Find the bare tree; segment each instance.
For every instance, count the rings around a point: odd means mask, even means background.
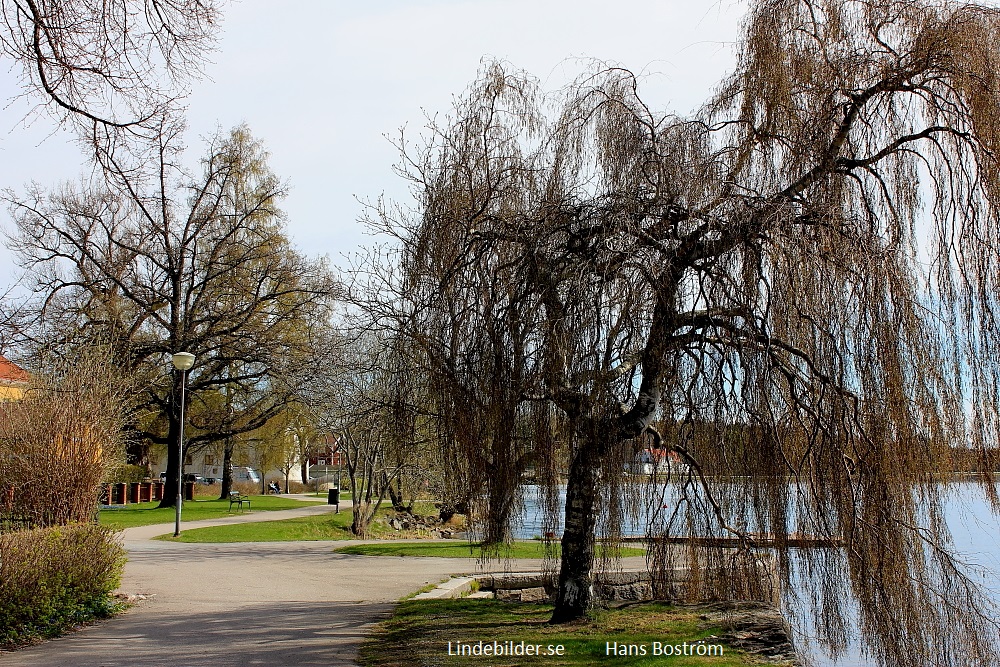
[[[200,73],[201,60],[212,44],[219,15],[218,4],[212,0],[112,0],[3,0],[0,7],[3,24],[0,33],[0,54],[20,65],[24,96],[42,99],[58,118],[73,122],[90,134],[97,125],[108,131],[130,127],[138,131],[161,115],[183,91],[190,79]]]
[[[106,153],[108,182],[47,193],[36,187],[23,198],[7,193],[18,230],[11,247],[38,279],[35,290],[42,326],[33,332],[47,341],[56,336],[71,345],[84,344],[94,336],[113,341],[118,362],[125,368],[143,370],[151,381],[144,406],[164,419],[135,424],[143,438],[168,445],[167,480],[171,486],[179,479],[180,374],[164,386],[163,372],[168,354],[185,349],[197,355],[187,394],[193,407],[188,442],[195,447],[257,429],[280,411],[295,388],[285,381],[308,356],[309,329],[326,326],[329,302],[335,284],[324,262],[307,259],[292,249],[283,232],[283,217],[277,206],[285,187],[266,165],[266,153],[244,126],[212,141],[199,178],[186,175],[177,164],[179,127],[165,125],[158,136],[156,165],[148,179],[118,163],[113,153]]]
[[[317,348],[324,352],[312,361],[317,367],[315,379],[298,397],[317,418],[317,432],[336,434],[338,450],[342,456],[352,497],[352,532],[360,537],[366,535],[371,523],[386,499],[401,509],[405,478],[408,482],[422,463],[423,442],[416,430],[416,416],[410,399],[411,383],[396,340],[387,332],[346,327],[342,330],[332,330]]]
[[[396,238],[401,272],[372,272],[385,298],[376,307],[381,322],[405,332],[423,349],[422,367],[444,382],[478,383],[489,366],[453,364],[452,340],[472,358],[503,357],[511,370],[492,378],[496,392],[515,392],[538,448],[567,447],[565,522],[554,622],[579,618],[592,604],[595,530],[614,537],[624,515],[638,513],[637,495],[624,487],[622,471],[649,439],[680,454],[691,467],[664,514],[651,517],[650,533],[660,538],[729,536],[737,551],[689,549],[689,558],[729,571],[727,591],[747,590],[747,568],[761,532],[773,536],[786,589],[795,570],[786,542],[795,531],[846,544],[842,550],[814,550],[805,556],[822,640],[842,646],[852,598],[860,611],[859,625],[881,664],[913,666],[996,664],[998,629],[976,587],[949,552],[939,482],[948,477],[952,447],[971,448],[987,460],[998,437],[997,208],[1000,13],[991,8],[935,2],[763,0],[750,10],[736,70],[702,110],[689,119],[655,113],[639,98],[637,77],[621,68],[601,68],[555,95],[542,95],[534,79],[496,64],[487,67],[444,125],[431,124],[427,148],[403,151],[421,206],[414,217],[380,206],[372,224]],[[515,332],[484,345],[476,338],[488,330]],[[991,473],[982,488],[997,503]]]
[[[410,440],[425,442],[422,460],[425,475],[440,504],[440,516],[445,522],[456,513],[465,514],[481,535],[483,546],[491,550],[510,539],[510,524],[522,506],[520,481],[529,476],[555,482],[556,463],[564,458],[555,449],[557,425],[546,422],[545,429],[537,430],[535,417],[549,408],[526,403],[523,397],[533,389],[531,298],[525,300],[524,284],[508,282],[502,266],[516,256],[455,258],[462,250],[442,239],[403,238],[403,248],[418,254],[435,277],[434,287],[421,283],[423,276],[408,275],[406,260],[399,262],[392,248],[380,248],[356,265],[346,298],[370,319],[361,327],[382,331],[394,341],[399,363],[433,370],[431,374],[415,373],[407,374],[406,419],[416,420],[414,427],[421,435]],[[401,231],[393,227],[389,210],[376,208],[379,220],[373,223],[393,235]],[[462,264],[468,275],[456,276],[454,262]],[[385,300],[391,293],[402,297],[397,301]],[[379,223],[391,221],[387,229]]]

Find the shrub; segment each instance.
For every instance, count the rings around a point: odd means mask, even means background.
[[[90,521],[96,509],[100,483],[116,468],[120,469],[124,459],[123,425],[130,401],[128,384],[117,376],[105,360],[83,354],[73,365],[62,363],[40,364],[23,399],[0,404],[0,514],[11,523],[19,522],[34,527],[45,527]]]
[[[116,533],[108,528],[90,524],[80,524],[60,527],[28,530],[0,535],[0,647],[8,648],[32,639],[52,636],[78,623],[111,615],[119,608],[111,594],[119,584],[125,561],[125,552]]]
[[[126,464],[113,470],[111,475],[105,481],[109,483],[140,483],[150,479],[149,469],[143,465]]]
[[[247,495],[258,495],[262,493],[261,483],[241,481],[232,483],[231,489]]]
[[[288,485],[288,493],[294,494],[309,493],[311,490],[309,486],[300,482],[290,481]],[[284,484],[283,480],[279,480],[279,484],[284,491]]]

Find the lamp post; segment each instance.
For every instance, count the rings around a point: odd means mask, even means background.
[[[185,401],[186,374],[193,366],[196,356],[187,352],[178,352],[173,354],[171,360],[175,369],[181,372],[180,419],[179,457],[175,517],[175,537],[179,536],[181,516],[184,460],[184,425],[185,419],[184,415]]]

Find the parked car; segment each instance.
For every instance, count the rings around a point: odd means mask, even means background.
[[[201,483],[207,485],[211,485],[219,483],[221,481],[213,477],[205,477],[201,479]]]
[[[201,475],[194,473],[187,473],[184,477],[185,482],[192,483],[201,483],[206,484],[213,483],[215,482],[207,482]],[[167,473],[162,471],[159,475],[159,481],[166,484],[167,477]]]

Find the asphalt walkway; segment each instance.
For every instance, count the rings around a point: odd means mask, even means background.
[[[397,599],[429,583],[476,568],[468,559],[371,557],[334,554],[333,549],[353,542],[326,542],[195,544],[154,541],[149,538],[173,531],[173,523],[127,529],[122,537],[129,556],[120,590],[150,596],[123,615],[33,647],[0,655],[0,667],[154,667],[332,666],[353,665],[359,645],[372,625],[390,613]],[[328,505],[289,510],[249,513],[221,519],[183,523],[182,530],[225,523],[281,519],[334,510]],[[532,567],[533,562],[520,561],[518,567]]]

